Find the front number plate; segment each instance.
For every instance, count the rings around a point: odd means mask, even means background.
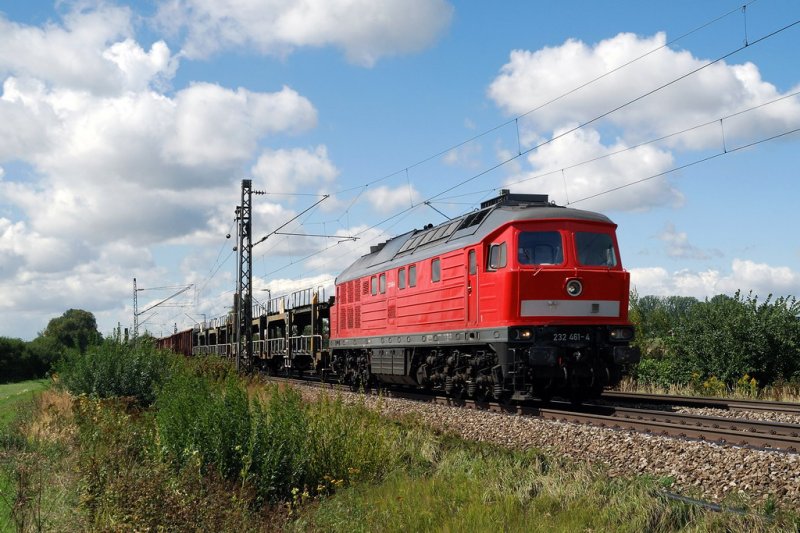
[[[553,332],[552,335],[552,341],[558,343],[588,342],[591,342],[591,334],[586,332]]]

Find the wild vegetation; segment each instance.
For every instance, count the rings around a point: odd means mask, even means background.
[[[752,294],[744,295],[738,292],[733,296],[719,295],[704,301],[686,297],[631,296],[630,316],[637,328],[637,343],[642,350],[643,357],[634,374],[640,385],[664,388],[677,387],[684,391],[705,394],[737,394],[745,396],[774,396],[777,390],[784,391],[790,396],[800,388],[800,303],[794,297],[767,298],[762,301]]]
[[[542,531],[583,529],[632,531],[715,530],[770,530],[800,526],[798,518],[770,505],[739,514],[717,513],[664,498],[661,486],[670,480],[609,478],[600,467],[581,466],[537,451],[517,452],[469,442],[431,431],[412,418],[397,421],[382,418],[362,405],[347,405],[337,396],[324,396],[313,402],[304,401],[297,390],[266,385],[256,378],[240,379],[219,359],[184,360],[148,347],[112,346],[109,341],[94,352],[90,350],[62,366],[59,384],[26,404],[10,427],[0,431],[0,488],[3,500],[0,528],[22,531],[78,530],[349,531],[472,530]],[[163,379],[141,379],[135,387],[121,387],[136,371],[156,367],[165,369]],[[88,363],[104,353],[114,364]]]
[[[4,383],[44,377],[51,369],[54,364],[69,353],[83,353],[91,346],[101,344],[102,336],[98,330],[94,315],[86,310],[70,309],[60,316],[50,320],[47,327],[33,340],[29,342],[14,338],[0,337],[0,383]]]
[[[46,386],[43,380],[0,386],[0,529],[21,531],[76,530],[163,530],[268,531],[272,530],[395,531],[439,529],[570,530],[748,530],[797,529],[800,521],[770,501],[743,514],[719,514],[664,498],[661,486],[670,480],[609,478],[601,468],[578,465],[534,451],[515,452],[467,442],[431,431],[414,420],[385,420],[363,406],[348,406],[335,396],[306,403],[296,390],[264,385],[256,378],[240,379],[224,361],[213,359],[186,360],[155,349],[151,343],[128,344],[117,335],[104,341],[87,313],[71,310],[54,320],[34,342],[0,338],[0,375],[5,381],[53,371],[55,386],[30,399],[31,391]],[[644,355],[629,386],[762,397],[792,390],[800,398],[800,305],[793,299],[759,299],[739,294],[702,301],[689,298],[631,297],[631,315],[639,330],[638,341]]]

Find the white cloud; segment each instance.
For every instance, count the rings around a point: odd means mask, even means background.
[[[265,150],[251,170],[257,189],[263,186],[268,194],[293,193],[315,193],[320,190],[321,185],[331,183],[340,173],[329,159],[326,146],[319,145],[312,151],[298,148],[294,149]]]
[[[369,67],[382,57],[419,51],[430,45],[449,24],[454,10],[445,0],[304,0],[298,1],[272,0],[267,2],[255,0],[174,0],[161,6],[158,17],[162,25],[176,32],[185,31],[186,37],[183,53],[192,58],[205,57],[223,48],[236,47],[253,47],[262,53],[283,57],[299,47],[334,46],[343,49],[350,62]]]
[[[681,270],[670,272],[661,267],[631,269],[631,286],[641,295],[650,295],[665,296],[674,295],[691,296],[701,299],[719,294],[732,294],[739,290],[745,293],[751,292],[762,297],[772,294],[780,296],[800,294],[800,273],[793,271],[790,267],[768,265],[747,260],[733,259],[729,273],[724,273],[716,269],[701,271]]]
[[[719,62],[602,119],[601,124],[622,128],[624,137],[631,143],[671,133],[763,103],[781,96],[776,88],[763,80],[757,67],[750,63],[735,65]],[[488,96],[508,114],[521,115],[539,107],[631,60],[665,44],[667,35],[659,33],[651,37],[639,37],[627,32],[591,46],[571,38],[560,46],[542,48],[536,51],[515,50],[488,89]],[[707,63],[708,59],[694,57],[689,52],[664,48],[655,53],[527,115],[521,125],[538,133],[557,129],[567,123],[583,123],[653,90]],[[786,131],[800,119],[800,100],[796,97],[725,122],[726,141],[732,143],[748,138]],[[719,124],[669,141],[674,145],[694,149],[722,146]]]
[[[272,279],[267,282],[261,279],[254,279],[253,285],[255,297],[265,304],[269,297],[276,298],[282,296],[289,295],[296,291],[302,291],[311,288],[322,288],[321,296],[329,297],[334,295],[333,291],[334,281],[333,277],[329,274],[319,274],[321,275],[297,278],[278,278]]]
[[[190,166],[236,162],[250,157],[256,148],[256,141],[263,135],[279,132],[300,132],[316,126],[316,111],[311,103],[295,91],[287,87],[276,93],[256,93],[240,88],[234,91],[210,83],[196,83],[179,93],[175,100],[175,137],[167,140],[165,152],[181,163]]]
[[[363,195],[364,202],[367,202],[374,211],[382,213],[390,213],[400,208],[409,207],[420,202],[421,194],[412,185],[401,185],[395,188],[385,186],[371,187],[366,190]]]
[[[619,141],[609,146],[603,145],[598,132],[590,128],[584,128],[555,142],[543,146],[528,155],[527,160],[533,170],[511,176],[505,180],[504,186],[520,193],[527,192],[549,194],[551,200],[561,205],[576,203],[575,207],[583,209],[636,211],[667,203],[679,206],[683,200],[682,194],[672,186],[666,176],[659,176],[629,187],[625,186],[641,179],[657,175],[672,167],[672,154],[651,146],[642,146],[572,168],[568,167],[628,148],[624,142]],[[621,187],[613,193],[591,197]]]
[[[241,165],[252,158],[261,137],[272,133],[300,130],[314,126],[317,113],[309,101],[287,87],[276,93],[255,93],[242,89],[232,90],[209,84],[197,84],[178,92],[174,99],[152,91],[130,92],[122,96],[98,98],[88,93],[45,89],[40,85],[20,86],[8,80],[0,105],[0,124],[8,124],[12,132],[32,132],[0,138],[0,156],[20,158],[32,164],[42,177],[40,184],[0,183],[5,198],[25,210],[34,229],[45,234],[76,237],[94,242],[107,241],[126,234],[137,242],[171,239],[202,227],[220,196],[189,192],[195,189],[212,190],[216,187],[231,187],[231,177],[241,173]],[[186,202],[187,194],[193,194],[193,202]]]
[[[133,37],[131,9],[83,5],[56,22],[36,28],[13,23],[0,16],[0,164],[13,171],[0,171],[0,286],[5,330],[19,326],[19,333],[29,338],[44,314],[58,315],[68,307],[80,307],[110,318],[129,299],[131,275],[163,280],[166,271],[154,267],[153,247],[160,243],[218,245],[233,219],[233,208],[238,202],[238,183],[268,135],[300,133],[316,126],[317,111],[309,100],[287,86],[275,92],[258,92],[201,82],[173,92],[169,86],[180,64],[164,42],[157,41],[145,50]],[[318,152],[332,170],[324,178],[330,182],[337,175],[322,147]],[[270,214],[255,210],[255,216],[261,224]]]
[[[116,64],[125,79],[125,88],[134,91],[145,90],[153,80],[159,85],[166,85],[166,81],[173,77],[178,67],[178,60],[172,56],[168,47],[163,41],[158,41],[152,45],[150,52],[146,52],[132,39],[128,38],[121,42],[115,43],[102,54],[104,58]]]
[[[304,273],[320,271],[331,272],[337,275],[360,257],[369,253],[371,246],[387,240],[392,236],[382,230],[362,225],[338,230],[334,233],[343,237],[339,240],[329,239],[317,247],[318,253],[304,262]],[[347,240],[346,236],[358,236],[357,240]]]
[[[133,40],[132,15],[130,8],[113,6],[101,3],[93,9],[83,9],[77,5],[63,16],[63,25],[49,23],[40,28],[10,22],[0,14],[0,72],[0,76],[12,73],[19,77],[39,79],[47,84],[66,89],[91,92],[97,94],[119,94],[128,90],[142,90],[151,83],[162,84],[171,79],[177,67],[177,62],[163,41],[157,41],[147,53]]]

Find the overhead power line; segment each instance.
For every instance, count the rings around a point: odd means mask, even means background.
[[[643,99],[738,53],[745,49],[772,37],[800,23],[799,19],[753,41],[746,39],[744,45],[641,95],[628,101],[524,151],[520,149],[518,154],[507,159],[433,195],[424,202],[412,205],[357,233],[356,237],[412,211],[420,205],[429,205],[433,200],[507,164],[528,153],[598,121],[630,105]],[[505,126],[592,84],[686,37],[711,25],[720,20],[753,4],[757,0],[753,0],[739,7],[703,24],[688,32],[613,69],[506,122],[473,137],[397,171],[359,186],[338,190],[334,194],[356,190],[360,191],[337,221],[346,215],[364,191],[371,185],[407,171],[426,162],[436,158]],[[341,243],[337,243],[268,273],[269,275],[306,260]],[[794,130],[752,143],[748,146],[759,144],[794,132]],[[725,154],[718,154],[711,157],[702,159],[682,167],[690,166]],[[284,227],[304,214],[309,208],[292,219],[279,229]],[[277,230],[261,239],[260,243],[271,235],[281,233]],[[656,177],[651,176],[617,189]],[[576,200],[572,203],[584,201],[589,197]],[[648,142],[656,142],[667,137],[663,137]],[[737,151],[741,148],[726,151],[726,153]],[[600,157],[607,157],[614,154],[608,154]],[[616,190],[612,189],[602,194]],[[708,123],[694,127],[701,127]]]

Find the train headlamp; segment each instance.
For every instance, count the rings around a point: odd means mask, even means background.
[[[531,330],[525,329],[521,330],[516,331],[516,338],[519,340],[529,340],[532,338],[532,334]]]
[[[634,337],[634,333],[633,329],[629,328],[615,328],[610,330],[610,336],[611,340],[621,341],[630,340]]]
[[[570,279],[566,284],[565,288],[568,295],[572,297],[578,297],[582,292],[582,283],[577,279]]]

